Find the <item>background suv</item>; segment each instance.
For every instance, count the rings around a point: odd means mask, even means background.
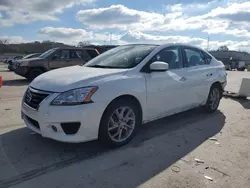
[[[28,80],[32,80],[42,73],[55,69],[60,68],[71,66],[84,64],[93,58],[100,54],[96,49],[90,48],[53,48],[45,52],[38,57],[25,60],[19,61],[15,69],[15,73],[28,79]]]

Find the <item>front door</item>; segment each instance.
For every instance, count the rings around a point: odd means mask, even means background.
[[[66,49],[62,49],[60,50],[56,50],[58,51],[54,52],[49,63],[49,67],[51,70],[54,69],[61,68],[69,66],[71,60],[70,57],[70,50]]]
[[[152,63],[156,61],[161,61],[165,62],[169,64],[169,70],[162,72],[155,72],[145,73],[147,92],[147,118],[150,120],[156,119],[164,116],[173,114],[181,111],[187,107],[189,103],[189,93],[190,88],[188,86],[186,76],[186,70],[184,66],[181,54],[181,49],[175,46],[173,47],[169,47],[162,50],[155,55],[150,62]]]

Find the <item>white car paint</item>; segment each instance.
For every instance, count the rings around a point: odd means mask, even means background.
[[[50,95],[41,102],[38,111],[25,104],[24,99],[22,102],[22,113],[38,122],[40,126],[40,129],[35,128],[27,118],[23,117],[25,122],[29,128],[45,137],[51,138],[59,141],[68,142],[82,142],[97,139],[101,118],[107,106],[116,98],[123,95],[129,95],[135,97],[140,103],[142,110],[142,122],[144,123],[169,115],[187,110],[205,104],[208,96],[211,85],[216,82],[220,82],[224,90],[226,82],[226,74],[224,65],[213,58],[209,65],[205,65],[193,67],[169,70],[164,72],[156,72],[148,73],[140,72],[141,68],[156,54],[161,50],[171,45],[163,45],[158,47],[153,51],[143,60],[136,67],[128,69],[107,69],[78,66],[63,68],[45,73],[36,78],[29,86],[38,91],[43,91],[50,92]],[[98,89],[91,98],[94,102],[89,104],[85,104],[74,106],[53,106],[49,104],[61,93],[69,90],[88,86],[98,86]],[[66,135],[61,128],[60,123],[65,122],[78,122],[82,123],[79,130],[75,135]],[[54,132],[51,127],[51,125],[57,126],[58,131]]]

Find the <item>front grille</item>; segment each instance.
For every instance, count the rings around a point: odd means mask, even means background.
[[[40,129],[40,127],[39,123],[35,120],[27,116],[26,115],[27,120],[33,125],[31,126],[37,127],[35,128]]]
[[[49,93],[42,92],[38,90],[33,90],[35,89],[28,88],[25,94],[24,100],[25,104],[26,104],[32,108],[34,109],[38,109],[41,102],[48,96],[49,96]]]

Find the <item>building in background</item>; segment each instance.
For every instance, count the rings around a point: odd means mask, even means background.
[[[250,54],[246,52],[234,51],[232,51],[228,50],[230,51],[210,51],[210,54],[214,56],[217,59],[221,61],[225,64],[226,68],[229,68],[229,65],[232,64],[239,64],[239,62],[245,62],[246,69],[250,64]]]

